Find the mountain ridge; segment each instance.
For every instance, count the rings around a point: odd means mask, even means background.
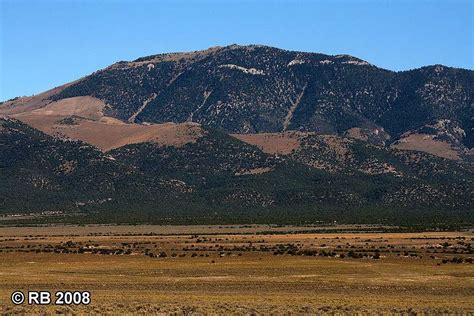
[[[67,215],[59,220],[137,222],[173,223],[200,222],[279,222],[326,221],[402,223],[453,223],[472,222],[474,170],[473,158],[474,126],[474,72],[437,65],[401,72],[386,71],[353,56],[295,52],[260,45],[246,46],[233,45],[192,52],[151,55],[128,62],[121,61],[85,77],[35,96],[18,98],[0,104],[0,177],[0,213],[7,214],[18,211],[33,212],[59,210]]]
[[[473,71],[437,65],[399,72],[382,69],[350,55],[329,55],[317,53],[295,52],[263,45],[234,45],[218,46],[199,51],[157,54],[139,58],[129,62],[121,61],[75,81],[45,92],[41,104],[79,96],[91,96],[104,102],[104,116],[132,123],[157,124],[171,122],[178,123],[193,122],[232,133],[246,133],[279,132],[288,130],[313,131],[324,134],[347,135],[385,146],[392,145],[402,148],[425,151],[430,147],[440,147],[437,142],[426,140],[431,137],[438,140],[447,134],[443,141],[449,143],[438,155],[453,159],[465,158],[472,159],[474,120],[469,114],[473,111],[473,91],[469,84],[458,82],[459,72],[466,83],[474,83]],[[342,65],[353,67],[334,80],[359,86],[356,90],[342,86],[331,88],[331,77],[334,73],[327,75],[319,68],[311,68],[302,80],[279,79],[274,82],[249,81],[251,77],[270,76],[255,68],[246,68],[240,65],[225,63],[230,58],[239,58],[242,63],[242,54],[252,62],[288,68],[301,67],[306,63],[315,63],[325,66],[339,62],[336,68]],[[407,93],[403,93],[392,78],[381,86],[358,69],[362,67],[371,67],[383,73],[395,74],[403,76],[417,72],[422,81],[402,79],[402,85],[414,86],[418,90]],[[20,99],[23,107],[36,97],[26,97],[3,103],[0,107],[0,113],[4,115],[14,114]],[[193,68],[200,67],[209,72],[224,72],[209,78],[205,88],[199,82],[207,75],[200,73],[192,74]],[[445,121],[461,132],[453,134],[443,131],[434,132],[432,126],[438,126]],[[243,88],[239,90],[232,84],[222,84],[223,76],[235,80],[243,80]],[[165,69],[145,78],[146,73],[163,64]],[[224,61],[212,62],[230,52],[238,57],[224,57]],[[315,76],[324,77],[316,83],[310,79]],[[394,106],[389,99],[403,99]],[[156,81],[157,76],[161,83],[152,85],[146,81]],[[272,61],[279,58],[286,60],[283,64]],[[375,91],[385,89],[385,102],[383,95]],[[269,91],[276,85],[279,94]],[[430,132],[417,136],[420,130]],[[277,68],[276,73],[288,71]],[[290,76],[297,77],[292,69]],[[198,64],[208,59],[204,66]],[[281,91],[285,86],[291,90]],[[353,78],[345,79],[350,74]],[[435,149],[432,154],[438,154]]]
[[[109,115],[124,120],[132,118],[138,122],[160,123],[170,121],[181,123],[191,118],[199,123],[232,132],[248,133],[255,132],[277,132],[285,128],[284,120],[297,97],[301,99],[287,125],[289,129],[315,130],[326,133],[341,133],[357,125],[382,125],[396,137],[411,129],[420,127],[429,120],[450,118],[444,110],[432,106],[444,100],[428,100],[429,97],[444,97],[430,94],[429,86],[423,91],[423,84],[433,84],[445,90],[455,76],[464,76],[470,84],[473,80],[472,71],[439,66],[429,66],[410,71],[394,72],[376,67],[349,55],[332,56],[314,53],[299,53],[262,46],[230,46],[206,51],[192,52],[189,63],[181,58],[174,60],[178,53],[149,56],[150,60],[139,58],[141,65],[134,66],[135,61],[117,63],[81,80],[80,86],[74,85],[53,96],[52,100],[81,95],[94,95],[112,106]],[[470,148],[472,142],[471,119],[458,114],[454,117],[468,127],[464,144]],[[403,98],[411,100],[420,114],[415,118],[404,117],[406,103]],[[392,125],[390,117],[396,115],[406,122],[412,120],[407,129]],[[463,84],[461,92],[467,95],[468,99],[465,104],[471,102],[473,92],[468,84]],[[380,94],[364,96],[380,89],[380,79],[384,81],[385,97]],[[342,118],[345,124],[338,124],[330,114],[339,111],[338,120]],[[419,91],[403,90],[406,85],[418,85]],[[344,82],[344,87],[339,86],[331,87],[331,82]],[[125,72],[129,78],[124,82],[118,82]],[[344,93],[340,90],[355,84],[353,89]],[[244,87],[240,90],[235,85],[236,81]],[[144,103],[155,95],[152,99],[137,113]],[[124,97],[119,101],[114,98],[118,94]],[[241,111],[245,111],[245,117],[238,117]],[[279,62],[267,62],[271,57]],[[147,72],[158,72],[149,77]],[[268,88],[281,94],[270,93]],[[377,82],[369,78],[378,76]],[[371,74],[364,70],[368,66]],[[294,67],[303,69],[293,71]],[[305,85],[305,92],[300,96]],[[166,60],[171,56],[173,61]]]

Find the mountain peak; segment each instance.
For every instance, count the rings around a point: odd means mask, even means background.
[[[378,68],[363,60],[346,54],[332,56],[315,53],[290,51],[262,45],[233,45],[217,46],[200,51],[165,53],[139,58],[130,62],[120,62],[61,88],[47,96],[48,101],[38,101],[39,104],[74,97],[93,97],[106,104],[103,109],[105,115],[125,122],[150,124],[196,122],[206,127],[217,128],[233,133],[279,132],[293,130],[339,135],[345,135],[355,128],[367,131],[383,129],[393,142],[407,132],[421,130],[435,119],[450,119],[459,123],[459,127],[465,131],[465,137],[458,143],[471,148],[474,144],[473,119],[468,110],[473,98],[473,71],[454,72],[441,65],[428,66],[421,69],[397,73]]]

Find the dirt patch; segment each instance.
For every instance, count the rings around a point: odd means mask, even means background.
[[[189,123],[177,124],[171,123],[143,125],[139,124],[130,124],[111,117],[103,116],[103,109],[107,106],[102,100],[88,96],[62,99],[54,102],[38,101],[30,100],[30,105],[20,111],[15,109],[22,107],[18,104],[9,108],[8,115],[52,136],[79,140],[95,146],[104,152],[130,144],[148,142],[152,142],[162,145],[180,146],[195,141],[203,135],[203,131],[197,123]],[[64,124],[69,121],[73,123]]]
[[[0,105],[0,114],[11,116],[12,115],[21,113],[26,112],[30,112],[34,110],[45,106],[53,102],[47,98],[59,93],[69,86],[74,84],[78,82],[83,79],[79,79],[77,80],[58,87],[54,88],[44,92],[37,95],[19,97],[11,101],[7,101]]]
[[[203,133],[199,125],[195,124],[178,124],[170,123],[151,125],[125,124],[109,124],[101,122],[87,121],[83,121],[79,125],[73,126],[56,126],[55,132],[59,135],[64,135],[70,138],[81,140],[97,147],[103,151],[107,151],[127,145],[146,142],[151,142],[163,145],[181,146],[188,143],[196,141]]]
[[[245,134],[232,134],[232,136],[242,141],[258,147],[263,151],[267,153],[274,154],[290,154],[294,150],[300,149],[301,142],[301,138],[308,134],[294,131],[287,131],[289,132],[275,133]]]
[[[66,125],[58,124],[58,117],[52,117],[34,120],[30,118],[24,122],[30,125],[56,137],[65,137],[80,140],[95,146],[104,152],[121,147],[126,145],[147,142],[152,142],[161,145],[181,146],[190,142],[194,142],[203,135],[203,131],[198,124],[188,123],[179,124],[169,123],[149,125],[129,124],[110,118],[98,121],[84,120],[80,121],[75,125]]]
[[[454,149],[453,149],[449,143],[437,140],[434,139],[435,135],[421,134],[411,134],[392,144],[391,147],[402,150],[412,150],[425,152],[433,155],[452,160],[460,160],[459,153]]]
[[[83,96],[79,97],[74,97],[70,98],[62,99],[58,101],[52,102],[45,106],[34,110],[28,113],[23,113],[20,115],[57,116],[78,116],[84,118],[95,120],[99,120],[103,115],[103,110],[106,106],[104,102],[96,98],[88,96]]]

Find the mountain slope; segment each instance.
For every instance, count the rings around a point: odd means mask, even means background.
[[[472,147],[473,141],[473,100],[474,75],[472,71],[446,67],[438,65],[397,73],[378,68],[362,60],[346,55],[331,56],[311,53],[292,52],[263,46],[240,46],[235,45],[194,53],[150,56],[131,62],[120,62],[95,73],[51,96],[52,100],[76,96],[93,96],[102,100],[110,106],[107,110],[108,115],[124,120],[160,123],[193,121],[211,127],[239,133],[276,132],[288,129],[340,134],[353,127],[368,128],[382,127],[394,139],[411,130],[422,127],[437,120],[447,119],[456,122],[466,135],[459,137],[459,141],[467,147]]]
[[[17,98],[0,104],[0,212],[4,214],[55,211],[81,222],[147,222],[166,223],[255,222],[294,223],[324,221],[401,223],[453,223],[472,222],[474,205],[473,128],[473,71],[450,68],[438,65],[398,73],[382,69],[352,56],[294,52],[263,46],[243,46],[233,45],[195,52],[154,55],[129,62],[120,62],[76,81],[35,96]]]

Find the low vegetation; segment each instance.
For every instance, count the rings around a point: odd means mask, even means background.
[[[0,300],[8,302],[8,295],[16,289],[45,290],[75,289],[91,291],[93,302],[90,306],[72,306],[65,310],[61,307],[16,307],[10,304],[2,304],[0,309],[3,313],[26,312],[99,312],[107,314],[130,312],[223,313],[233,312],[250,313],[312,313],[331,312],[352,313],[356,312],[417,313],[433,314],[444,313],[465,313],[472,310],[472,265],[474,236],[471,231],[455,232],[383,233],[370,231],[381,227],[359,226],[333,226],[334,233],[323,232],[327,227],[302,227],[236,225],[232,226],[120,226],[0,228],[0,259],[2,263],[0,278]]]

